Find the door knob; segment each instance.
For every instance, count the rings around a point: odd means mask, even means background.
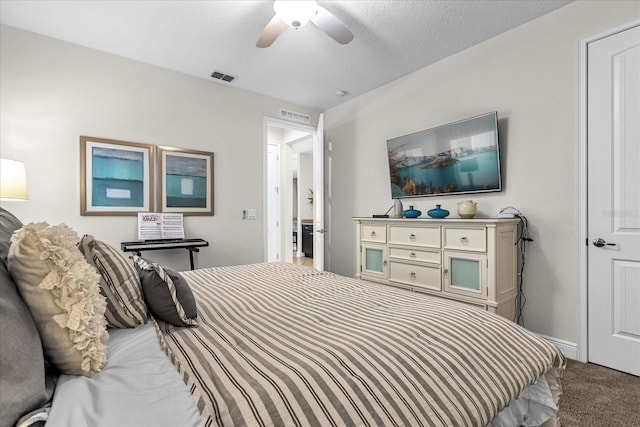
[[[604,239],[600,238],[597,238],[592,241],[593,245],[597,247],[610,246],[616,246],[616,244],[614,243],[607,243]]]

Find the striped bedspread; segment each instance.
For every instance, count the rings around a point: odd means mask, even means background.
[[[562,366],[563,356],[556,348],[524,329],[496,315],[425,295],[284,263],[263,263],[250,265],[201,269],[182,273],[194,291],[198,306],[198,328],[180,328],[158,321],[161,344],[185,381],[207,426],[485,426],[527,386],[551,368]]]

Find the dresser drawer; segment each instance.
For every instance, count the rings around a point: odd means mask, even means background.
[[[441,270],[440,266],[425,266],[402,263],[393,261],[389,263],[389,280],[395,282],[417,287],[440,291],[441,289]]]
[[[413,227],[391,226],[389,228],[389,243],[394,244],[437,248],[441,247],[440,227]]]
[[[367,242],[386,243],[386,225],[373,225],[363,224],[361,230],[361,240]]]
[[[453,228],[445,227],[444,232],[444,248],[469,251],[486,252],[487,239],[486,236],[486,230],[484,227],[478,228]]]
[[[402,248],[390,247],[389,250],[389,259],[395,259],[425,262],[437,264],[441,264],[441,255],[440,251],[431,251],[419,250]]]

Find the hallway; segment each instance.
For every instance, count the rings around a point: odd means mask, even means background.
[[[298,265],[302,265],[310,267],[313,267],[313,258],[307,257],[297,257],[295,252],[294,250],[293,259],[293,264]]]

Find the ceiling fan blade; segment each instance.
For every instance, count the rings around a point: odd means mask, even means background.
[[[311,22],[340,44],[347,44],[354,39],[353,33],[332,14],[321,6],[318,6],[317,14],[311,18]]]
[[[275,15],[268,23],[263,30],[256,44],[257,48],[263,48],[271,46],[272,44],[284,29],[287,25],[279,16]]]

